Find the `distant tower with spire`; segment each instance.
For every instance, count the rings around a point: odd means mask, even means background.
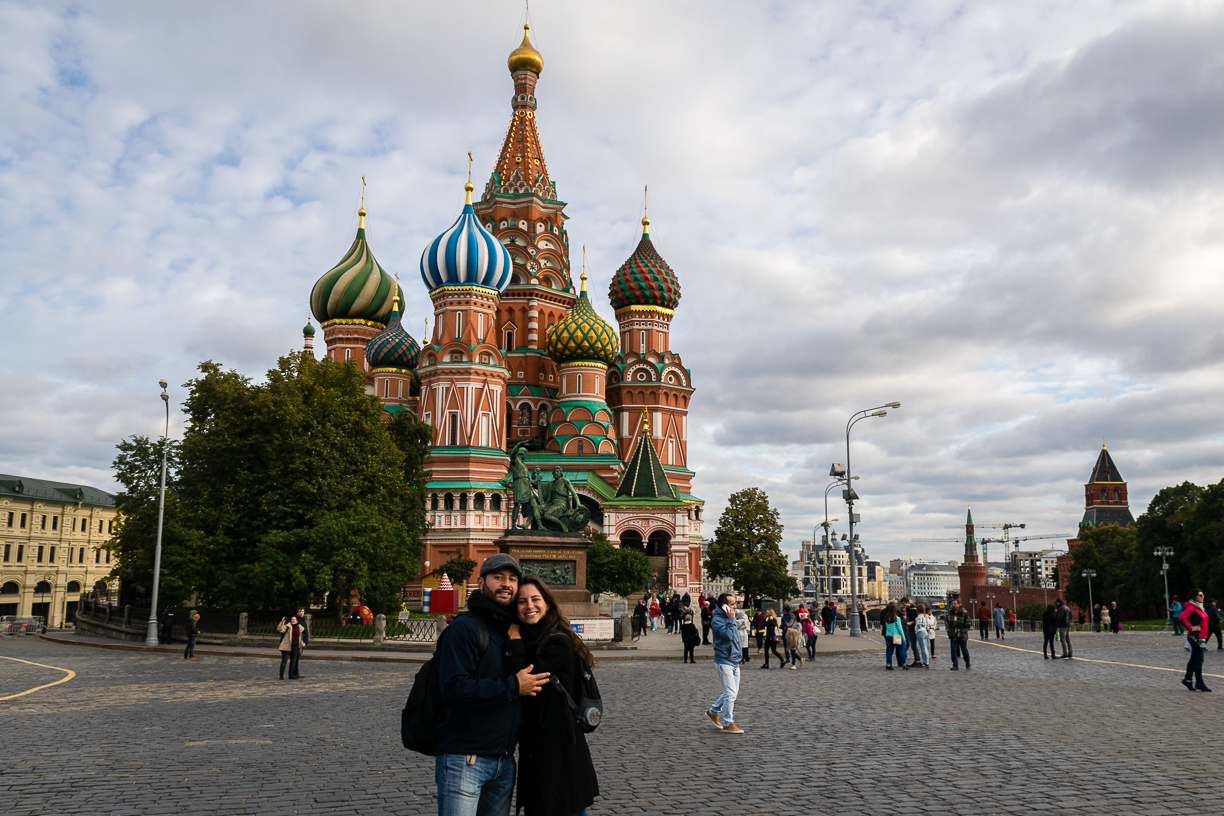
[[[986,584],[986,566],[979,561],[974,525],[970,506],[967,510],[965,546],[963,561],[958,568],[960,583],[960,597],[962,605],[968,608],[969,601],[975,597],[975,586]]]
[[[1135,520],[1129,508],[1127,483],[1123,480],[1106,446],[1103,444],[1085,487],[1085,512],[1079,524],[1080,534],[1086,529],[1110,525],[1134,527]],[[1057,558],[1059,589],[1063,589],[1074,565],[1072,553],[1081,543],[1079,536],[1068,540],[1068,553]]]

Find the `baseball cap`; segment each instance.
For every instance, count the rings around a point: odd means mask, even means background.
[[[486,558],[481,565],[479,576],[483,577],[487,574],[505,569],[511,570],[521,578],[523,574],[520,565],[511,555],[503,553],[499,553]]]

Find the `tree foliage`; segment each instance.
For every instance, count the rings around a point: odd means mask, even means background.
[[[177,451],[172,503],[168,490],[167,514],[175,526],[174,545],[163,545],[163,586],[198,592],[207,605],[236,610],[296,605],[329,594],[329,603],[355,589],[375,611],[396,609],[403,584],[416,577],[426,525],[424,456],[429,432],[403,413],[388,424],[377,399],[364,393],[364,373],[355,365],[294,353],[281,359],[262,385],[210,361],[199,365],[200,376],[190,381],[184,409],[189,423]],[[148,441],[138,437],[122,442],[115,464],[123,498],[138,513],[123,525],[131,531],[119,564],[137,580],[147,574],[147,461],[152,452]]]
[[[784,534],[778,510],[770,506],[768,496],[758,488],[747,488],[731,495],[727,507],[720,517],[714,538],[708,549],[704,569],[711,577],[731,578],[737,592],[745,596],[745,606],[749,606],[758,598],[765,596],[777,599],[788,599],[799,595],[798,583],[789,574],[789,565],[779,546]]]
[[[610,592],[623,597],[628,597],[643,590],[650,580],[650,560],[644,553],[613,546],[601,531],[587,534],[592,542],[586,553],[586,589],[595,594]]]
[[[478,564],[475,560],[464,558],[462,548],[456,548],[451,555],[450,559],[429,574],[438,577],[445,573],[454,586],[463,586]]]
[[[1088,604],[1088,586],[1082,572],[1089,569],[1098,572],[1092,587],[1093,604],[1117,602],[1120,608],[1135,610],[1144,615],[1149,608],[1164,612],[1164,578],[1160,572],[1162,558],[1154,554],[1159,547],[1171,548],[1175,554],[1169,559],[1168,592],[1184,600],[1190,587],[1200,587],[1211,597],[1224,598],[1224,482],[1204,488],[1189,482],[1159,490],[1131,529],[1111,525],[1081,530],[1081,545],[1073,552],[1074,564],[1067,578],[1067,597],[1082,606]]]

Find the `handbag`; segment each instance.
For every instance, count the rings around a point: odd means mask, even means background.
[[[901,645],[903,642],[903,637],[899,634],[892,634],[892,643],[895,645]]]

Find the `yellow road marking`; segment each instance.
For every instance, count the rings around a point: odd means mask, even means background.
[[[1146,665],[1104,660],[1085,658],[1072,658],[1077,661],[1098,663],[1170,672],[1180,673],[1184,674],[1185,670],[1176,668],[1156,667]],[[1034,650],[1004,645],[988,641],[977,641],[985,644],[1007,649],[1035,654],[1038,653]],[[1212,674],[1203,672],[1203,676],[1207,676],[1215,678],[1224,678],[1224,675]]]
[[[13,699],[33,693],[37,691],[67,682],[77,676],[74,671],[11,657],[0,655],[0,658],[24,663],[35,666],[61,671],[66,673],[65,677],[54,682],[36,687],[19,693],[3,697],[0,697],[0,701]]]

